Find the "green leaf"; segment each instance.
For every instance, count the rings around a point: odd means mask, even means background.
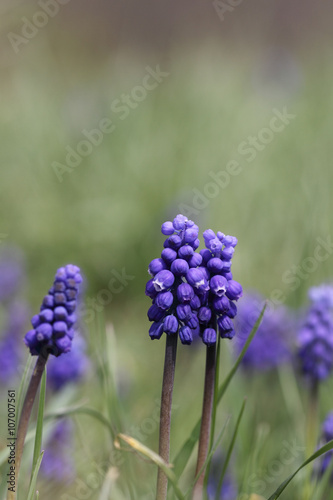
[[[38,460],[40,456],[42,443],[43,429],[44,409],[45,405],[46,383],[46,377],[47,379],[46,370],[46,365],[41,380],[40,390],[38,412],[35,439],[34,447],[33,460],[33,465],[32,470],[33,471]],[[33,473],[32,471],[31,481],[32,481]]]
[[[119,440],[123,441],[136,451],[147,457],[154,463],[162,470],[169,480],[171,485],[173,486],[174,492],[178,500],[185,500],[185,498],[178,486],[177,479],[175,475],[171,469],[172,465],[165,462],[162,457],[146,446],[141,443],[136,439],[121,433],[117,435],[115,442],[115,447],[120,450],[121,448]]]
[[[181,448],[173,462],[177,476],[180,477],[186,466],[189,460],[195,445],[199,438],[201,418],[199,418],[190,435]],[[220,402],[240,364],[248,348],[258,329],[267,306],[266,302],[244,346],[234,365],[227,376],[221,387],[219,388],[217,396],[217,404]]]
[[[39,469],[41,464],[44,453],[44,451],[42,451],[42,452],[38,458],[35,466],[32,473],[32,477],[29,489],[27,500],[33,500],[35,499],[36,491],[36,486]]]
[[[297,473],[314,460],[322,455],[328,451],[332,450],[333,448],[333,440],[332,440],[318,450],[313,454],[292,474],[284,481],[268,499],[269,500],[275,500],[279,498],[281,494],[297,474]]]
[[[242,405],[236,424],[236,426],[231,440],[223,467],[222,471],[216,491],[216,495],[215,500],[219,500],[221,497],[221,493],[223,482],[224,477],[229,464],[229,463],[235,443],[239,428],[240,423],[245,409],[247,399],[245,398]]]

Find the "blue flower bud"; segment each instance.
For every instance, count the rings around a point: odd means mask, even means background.
[[[177,332],[179,324],[177,319],[176,316],[172,315],[169,315],[165,317],[163,325],[163,330],[164,328],[165,333],[170,334],[178,333]]]
[[[229,299],[232,300],[238,300],[243,294],[242,286],[237,282],[233,280],[229,280],[231,281],[228,281],[228,286],[226,294]]]
[[[186,276],[186,278],[189,284],[194,287],[201,291],[206,291],[209,289],[207,280],[204,275],[204,274],[200,269],[196,268],[191,268],[188,272]]]
[[[182,283],[178,286],[177,291],[177,297],[178,299],[181,303],[190,302],[194,296],[194,291],[192,287],[187,283]]]
[[[203,236],[205,241],[205,244],[211,240],[216,238],[215,232],[210,229],[209,229],[203,232]]]
[[[156,258],[151,261],[148,268],[148,271],[150,275],[154,276],[158,273],[163,270],[167,268],[166,264],[163,259],[159,258]]]
[[[66,322],[62,321],[55,321],[53,325],[53,332],[55,337],[58,338],[62,337],[68,333],[68,328]]]
[[[191,244],[191,245],[195,251],[200,245],[200,240],[198,238],[192,243]]]
[[[196,253],[190,258],[189,262],[189,266],[192,268],[196,267],[201,266],[203,260],[201,255]]]
[[[200,255],[202,256],[203,260],[203,264],[207,264],[208,262],[212,257],[212,255],[210,251],[207,248],[205,249],[200,250]]]
[[[54,305],[54,297],[51,295],[46,295],[43,300],[43,303],[42,303],[45,308],[52,308]]]
[[[160,308],[165,310],[170,308],[173,302],[173,294],[169,291],[165,291],[167,292],[161,292],[157,295],[156,300],[156,305]]]
[[[152,340],[156,339],[160,339],[163,333],[163,322],[161,321],[157,322],[154,322],[151,326],[149,330],[149,334]]]
[[[232,280],[233,276],[231,272],[224,272],[224,269],[222,273],[223,275],[228,281]]]
[[[228,316],[224,315],[218,318],[218,325],[221,337],[224,338],[233,338],[227,335],[231,333],[232,333],[234,329],[232,320],[228,317]]]
[[[207,281],[210,279],[210,271],[206,268],[208,267],[202,266],[198,267],[198,269],[202,272],[204,276]]]
[[[61,305],[66,303],[67,301],[66,295],[63,293],[55,293],[54,296],[54,303],[57,305]]]
[[[43,323],[36,327],[36,337],[39,342],[50,339],[52,335],[53,331],[52,326],[48,323]]]
[[[180,214],[179,214],[174,218],[173,223],[173,228],[178,231],[183,230],[185,227],[188,220],[186,217]]]
[[[183,259],[177,259],[173,261],[171,265],[171,271],[174,275],[183,276],[188,272],[189,268],[189,264]]]
[[[201,307],[201,303],[200,298],[196,295],[194,295],[190,302],[190,306],[192,310],[196,310],[200,308]]]
[[[177,235],[173,235],[169,237],[167,241],[168,241],[169,247],[177,250],[178,249],[179,249],[182,243],[182,239]]]
[[[234,253],[234,249],[231,245],[230,247],[226,247],[221,253],[221,258],[225,260],[230,260],[232,257]]]
[[[161,255],[162,259],[168,264],[171,264],[177,257],[177,252],[174,250],[170,248],[166,248],[162,251]]]
[[[216,274],[220,273],[221,270],[222,272],[223,266],[223,262],[220,258],[216,257],[213,257],[215,258],[211,258],[207,263],[207,266],[210,272]]]
[[[192,256],[194,253],[194,249],[189,245],[184,245],[180,247],[178,251],[178,257],[182,259],[189,260]]]
[[[54,292],[64,292],[66,289],[67,288],[65,282],[63,281],[56,281],[53,286]]]
[[[53,311],[50,309],[43,309],[39,314],[40,322],[45,322],[50,323],[53,321],[54,315]]]
[[[223,243],[226,247],[230,246],[235,247],[237,245],[238,241],[236,237],[230,236],[228,235],[224,237],[222,241]]]
[[[154,286],[156,291],[159,292],[169,288],[174,284],[175,278],[173,274],[170,271],[166,270],[162,270],[156,275],[153,281]]]
[[[219,297],[222,297],[225,293],[227,289],[228,285],[228,281],[222,276],[218,275],[211,277],[210,284],[210,288],[213,293]]]
[[[220,313],[227,314],[230,308],[230,302],[228,298],[225,295],[221,297],[215,296],[213,299],[213,307],[215,312]]]
[[[237,314],[237,305],[230,301],[229,305],[229,309],[226,313],[230,318],[234,318]]]
[[[165,311],[159,308],[157,305],[153,304],[149,309],[147,313],[147,314],[149,321],[159,321],[164,317],[165,313]]]
[[[207,240],[206,245],[209,250],[211,250],[212,253],[219,253],[222,249],[222,244],[218,238],[215,238]]]
[[[201,323],[206,324],[211,320],[212,313],[210,308],[206,307],[201,307],[198,312],[198,318]]]
[[[55,341],[56,347],[58,348],[59,352],[59,354],[69,352],[71,348],[71,340],[66,334],[64,337],[58,338]]]
[[[216,331],[212,328],[207,328],[203,331],[202,338],[203,342],[208,346],[212,346],[216,344]]]
[[[216,235],[217,236],[219,240],[223,242],[224,237],[225,239],[225,234],[220,231],[218,231]]]
[[[192,314],[190,318],[186,321],[186,325],[190,327],[191,329],[195,329],[199,325],[199,321],[196,315],[194,314]]]
[[[148,281],[146,285],[145,292],[146,295],[152,298],[155,298],[158,292],[156,291],[153,283],[153,279],[152,279]]]
[[[192,243],[197,239],[199,232],[197,226],[193,226],[192,228],[186,229],[184,235],[184,239],[185,243]]]
[[[161,227],[161,230],[162,234],[167,235],[172,235],[174,232],[174,228],[172,222],[168,221],[164,223],[163,223]]]
[[[185,304],[181,304],[176,307],[176,311],[178,318],[182,321],[186,321],[191,317],[192,313],[191,307],[189,305]]]
[[[65,306],[67,310],[70,314],[74,312],[76,308],[76,301],[74,300],[75,301],[70,301],[65,304]]]
[[[182,344],[186,344],[189,345],[192,343],[193,339],[192,333],[191,329],[187,326],[182,326],[179,331],[179,337],[180,339]]]
[[[32,323],[33,328],[36,328],[41,322],[39,315],[38,313],[38,315],[34,315],[31,320],[31,325]]]

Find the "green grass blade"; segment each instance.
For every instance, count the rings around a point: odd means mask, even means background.
[[[46,385],[46,380],[47,376],[46,371],[46,366],[44,372],[42,376],[40,388],[39,402],[36,429],[34,448],[32,472],[30,481],[32,481],[33,473],[34,470],[41,453],[43,431],[44,409],[45,405]]]
[[[189,437],[185,442],[173,462],[177,476],[180,477],[188,462],[195,445],[199,438],[201,419],[199,418],[192,431]],[[234,365],[227,376],[221,387],[219,388],[217,398],[217,405],[218,405],[227,389],[241,362],[248,348],[258,329],[267,306],[267,302],[263,308],[243,348]]]
[[[333,440],[332,440],[318,450],[313,454],[292,474],[282,483],[268,499],[269,500],[277,500],[288,485],[298,473],[301,470],[307,465],[317,458],[319,457],[328,451],[332,450],[333,448]]]
[[[245,408],[247,400],[245,397],[236,423],[236,425],[228,450],[221,474],[216,492],[216,495],[215,500],[219,500],[221,496],[221,492],[223,483],[223,480],[229,464],[236,440],[241,420],[244,413]]]
[[[186,500],[183,494],[180,490],[178,486],[177,479],[174,473],[171,469],[172,466],[164,461],[159,455],[149,448],[141,443],[136,439],[121,433],[117,435],[115,442],[115,446],[117,449],[121,449],[121,446],[119,440],[123,441],[127,444],[134,450],[138,452],[147,457],[161,469],[167,477],[174,490],[175,495],[178,500]]]
[[[113,440],[115,435],[114,430],[111,424],[103,414],[96,410],[91,408],[87,408],[75,406],[74,407],[64,408],[58,411],[50,413],[45,416],[45,419],[51,419],[63,417],[72,415],[77,414],[83,414],[88,415],[97,420],[107,428]]]
[[[38,458],[34,468],[33,468],[31,481],[27,498],[27,500],[33,500],[35,499],[36,491],[36,486],[38,474],[42,460],[44,454],[44,450]]]

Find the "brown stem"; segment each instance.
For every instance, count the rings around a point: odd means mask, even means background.
[[[48,355],[45,357],[41,354],[38,358],[29,384],[23,405],[18,427],[16,439],[16,444],[15,451],[16,455],[15,468],[15,491],[8,490],[7,500],[14,500],[16,499],[18,483],[18,477],[24,446],[25,439],[28,427],[33,405],[41,379],[46,363]]]
[[[212,408],[214,396],[215,369],[216,363],[216,347],[215,346],[207,346],[206,357],[206,361],[205,380],[203,401],[202,414],[197,462],[196,471],[195,475],[197,476],[203,467],[207,457],[209,447],[210,439]],[[202,495],[205,472],[203,469],[196,483],[193,494],[193,500],[202,500]]]
[[[159,451],[159,455],[169,464],[170,446],[171,410],[175,368],[177,348],[177,334],[172,335],[167,335],[166,344],[164,367],[161,402],[160,419]],[[159,467],[158,471],[156,500],[165,500],[167,496],[168,479]]]

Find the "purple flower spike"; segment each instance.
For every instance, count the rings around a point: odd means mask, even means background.
[[[66,313],[72,314],[75,309],[78,292],[78,285],[82,280],[80,269],[76,266],[68,265],[59,269],[56,274],[54,283],[48,295],[44,298],[39,315],[32,318],[32,325],[35,328],[27,333],[24,340],[32,355],[48,354],[52,354],[57,357],[71,349],[72,339],[69,331],[73,324],[72,317],[66,316]],[[57,292],[57,290],[62,290],[62,292]]]

